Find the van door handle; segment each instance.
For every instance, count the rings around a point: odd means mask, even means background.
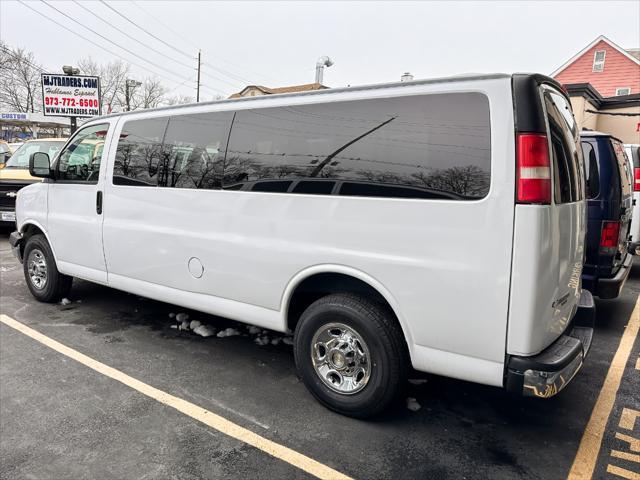
[[[97,191],[96,204],[96,212],[97,214],[101,214],[102,213],[102,209],[103,195],[102,191]]]

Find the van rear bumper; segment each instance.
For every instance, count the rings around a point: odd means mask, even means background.
[[[595,304],[591,293],[583,289],[577,310],[568,329],[552,344],[537,355],[529,357],[511,356],[508,361],[506,380],[506,390],[522,395],[546,398],[556,395],[569,383],[581,367],[589,351],[593,335],[593,329],[595,318]]]
[[[596,293],[597,296],[603,299],[610,299],[617,298],[622,290],[630,272],[633,259],[633,255],[627,254],[623,262],[615,276],[611,278],[598,278],[597,282]]]

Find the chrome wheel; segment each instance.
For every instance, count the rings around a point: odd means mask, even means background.
[[[353,394],[363,389],[369,381],[371,370],[371,361],[368,347],[360,335],[353,328],[341,323],[333,323],[322,326],[313,336],[311,354],[314,370],[324,384],[334,391],[343,394]]]
[[[47,266],[45,257],[41,250],[37,249],[33,249],[29,254],[27,261],[27,265],[29,278],[32,284],[36,289],[41,290],[47,285]]]

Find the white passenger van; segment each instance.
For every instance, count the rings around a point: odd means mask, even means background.
[[[568,99],[555,81],[542,75],[480,75],[220,101],[111,115],[92,120],[75,133],[51,167],[47,155],[37,154],[31,158],[31,172],[47,180],[20,190],[17,208],[17,229],[10,241],[22,263],[28,287],[39,301],[55,301],[69,291],[73,276],[143,296],[283,332],[294,332],[295,362],[305,385],[321,403],[343,414],[364,417],[380,412],[402,391],[409,368],[504,388],[525,395],[548,397],[562,389],[580,368],[591,342],[594,307],[591,296],[581,289],[580,278],[584,255],[585,215],[584,176],[578,136]],[[105,139],[100,159],[81,145]]]

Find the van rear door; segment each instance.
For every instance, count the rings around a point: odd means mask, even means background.
[[[517,91],[518,84],[514,81],[514,95],[518,140],[528,133],[522,132],[523,124],[547,140],[539,154],[542,158],[535,165],[546,165],[547,173],[538,167],[534,173],[548,177],[546,188],[551,190],[541,202],[517,202],[515,219],[512,282],[507,353],[524,356],[535,355],[551,344],[565,331],[577,309],[581,293],[581,275],[584,256],[586,223],[585,184],[579,134],[568,99],[554,82],[542,80],[535,90],[530,85],[525,102],[520,101],[523,95]],[[529,119],[528,123],[520,121],[522,117]],[[528,112],[522,112],[523,103]],[[518,191],[515,198],[521,198]],[[518,180],[518,188],[523,184]]]

